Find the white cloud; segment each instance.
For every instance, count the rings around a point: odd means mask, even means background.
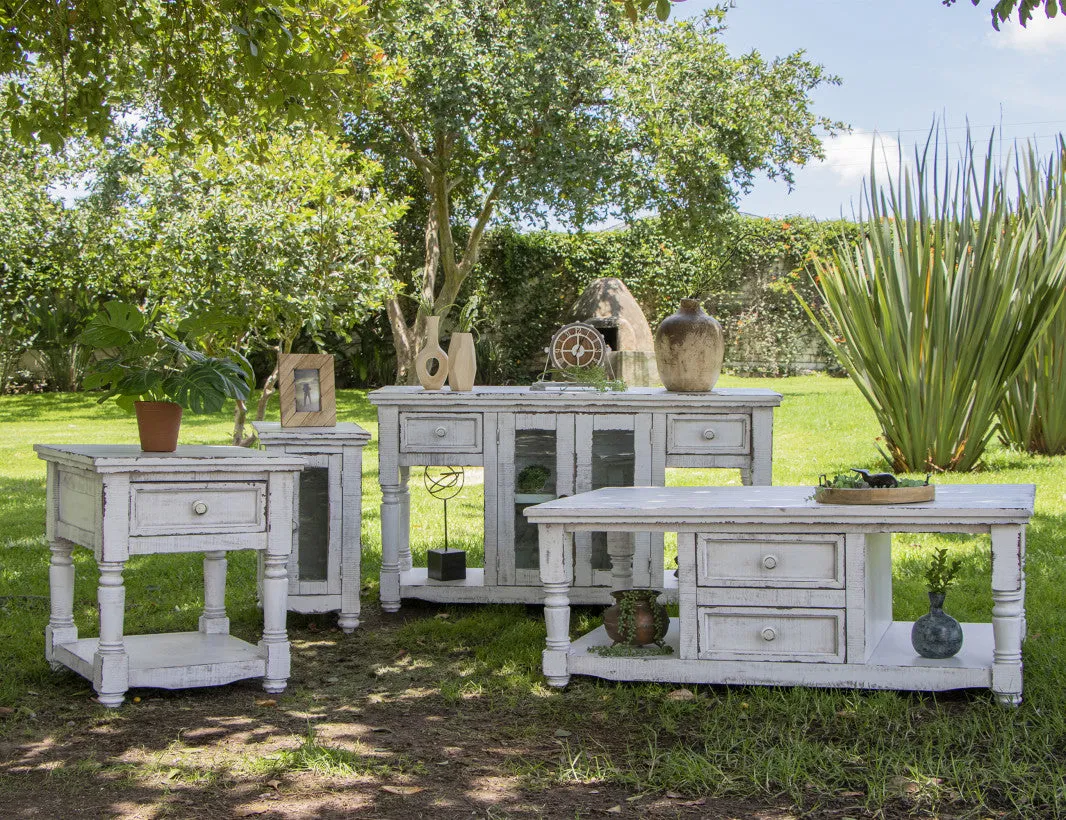
[[[1049,20],[1044,14],[1042,8],[1037,10],[1024,28],[1013,19],[1001,23],[1001,32],[990,31],[986,36],[995,48],[1013,50],[1027,53],[1044,54],[1066,48],[1066,15],[1061,15]]]
[[[855,128],[852,132],[833,137],[824,141],[825,159],[814,167],[831,172],[840,184],[858,185],[869,174],[872,152],[876,150],[877,170],[879,175],[886,172],[894,174],[897,169],[899,160],[899,142],[892,137]]]

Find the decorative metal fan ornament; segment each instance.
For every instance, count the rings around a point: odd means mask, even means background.
[[[558,369],[577,367],[585,367],[603,364],[606,358],[606,345],[602,336],[597,329],[583,322],[575,322],[563,326],[552,337],[548,352],[552,366]]]

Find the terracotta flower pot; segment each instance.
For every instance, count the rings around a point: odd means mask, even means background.
[[[663,320],[656,332],[654,346],[659,377],[667,390],[677,392],[705,392],[711,390],[719,377],[724,357],[724,339],[721,327],[717,320],[705,313],[697,300],[682,298],[679,311]]]
[[[656,601],[661,591],[648,589],[629,589],[615,591],[611,593],[617,602],[604,612],[604,627],[607,634],[615,643],[635,647],[651,643],[661,644],[669,628],[669,618],[666,608]]]
[[[428,390],[441,390],[449,374],[449,357],[439,345],[439,317],[433,316],[427,318],[427,324],[426,328],[427,340],[426,345],[417,355],[415,362],[416,375],[422,387]],[[429,372],[429,363],[434,360],[438,363],[434,373]]]
[[[138,426],[141,447],[144,452],[172,452],[176,450],[183,409],[179,404],[172,402],[138,401],[134,403]]]
[[[468,332],[456,332],[450,337],[448,352],[448,383],[453,391],[471,391],[474,384],[477,368],[473,334]]]

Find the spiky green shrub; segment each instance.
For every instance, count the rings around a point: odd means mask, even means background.
[[[1006,443],[1033,453],[1066,454],[1066,324],[1066,302],[1059,309],[1047,330],[1035,347],[1032,354],[1010,386],[1000,410],[1002,437]],[[1066,233],[1066,197],[1062,194],[1066,186],[1066,142],[1060,137],[1058,151],[1042,166],[1029,154],[1029,164],[1019,167],[1019,176],[1026,180],[1022,205],[1045,215],[1047,240],[1045,246],[1051,253],[1056,238]]]
[[[996,431],[996,412],[1008,385],[1026,361],[1061,301],[1065,277],[1066,237],[1059,237],[1049,248],[1044,213],[1010,198],[1005,173],[994,161],[991,139],[982,162],[968,136],[959,161],[951,161],[935,129],[909,169],[901,161],[895,178],[880,186],[874,161],[859,215],[866,234],[861,242],[818,261],[818,283],[828,315],[808,312],[830,347],[873,408],[883,432],[883,453],[896,471],[969,470],[976,465]]]

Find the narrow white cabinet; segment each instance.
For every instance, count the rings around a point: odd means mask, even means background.
[[[370,437],[368,432],[355,423],[340,423],[332,427],[282,427],[278,422],[253,422],[266,451],[303,456],[306,466],[298,481],[296,505],[296,543],[288,568],[288,611],[304,613],[339,611],[338,626],[347,633],[359,626],[360,607],[361,505],[362,451]]]

